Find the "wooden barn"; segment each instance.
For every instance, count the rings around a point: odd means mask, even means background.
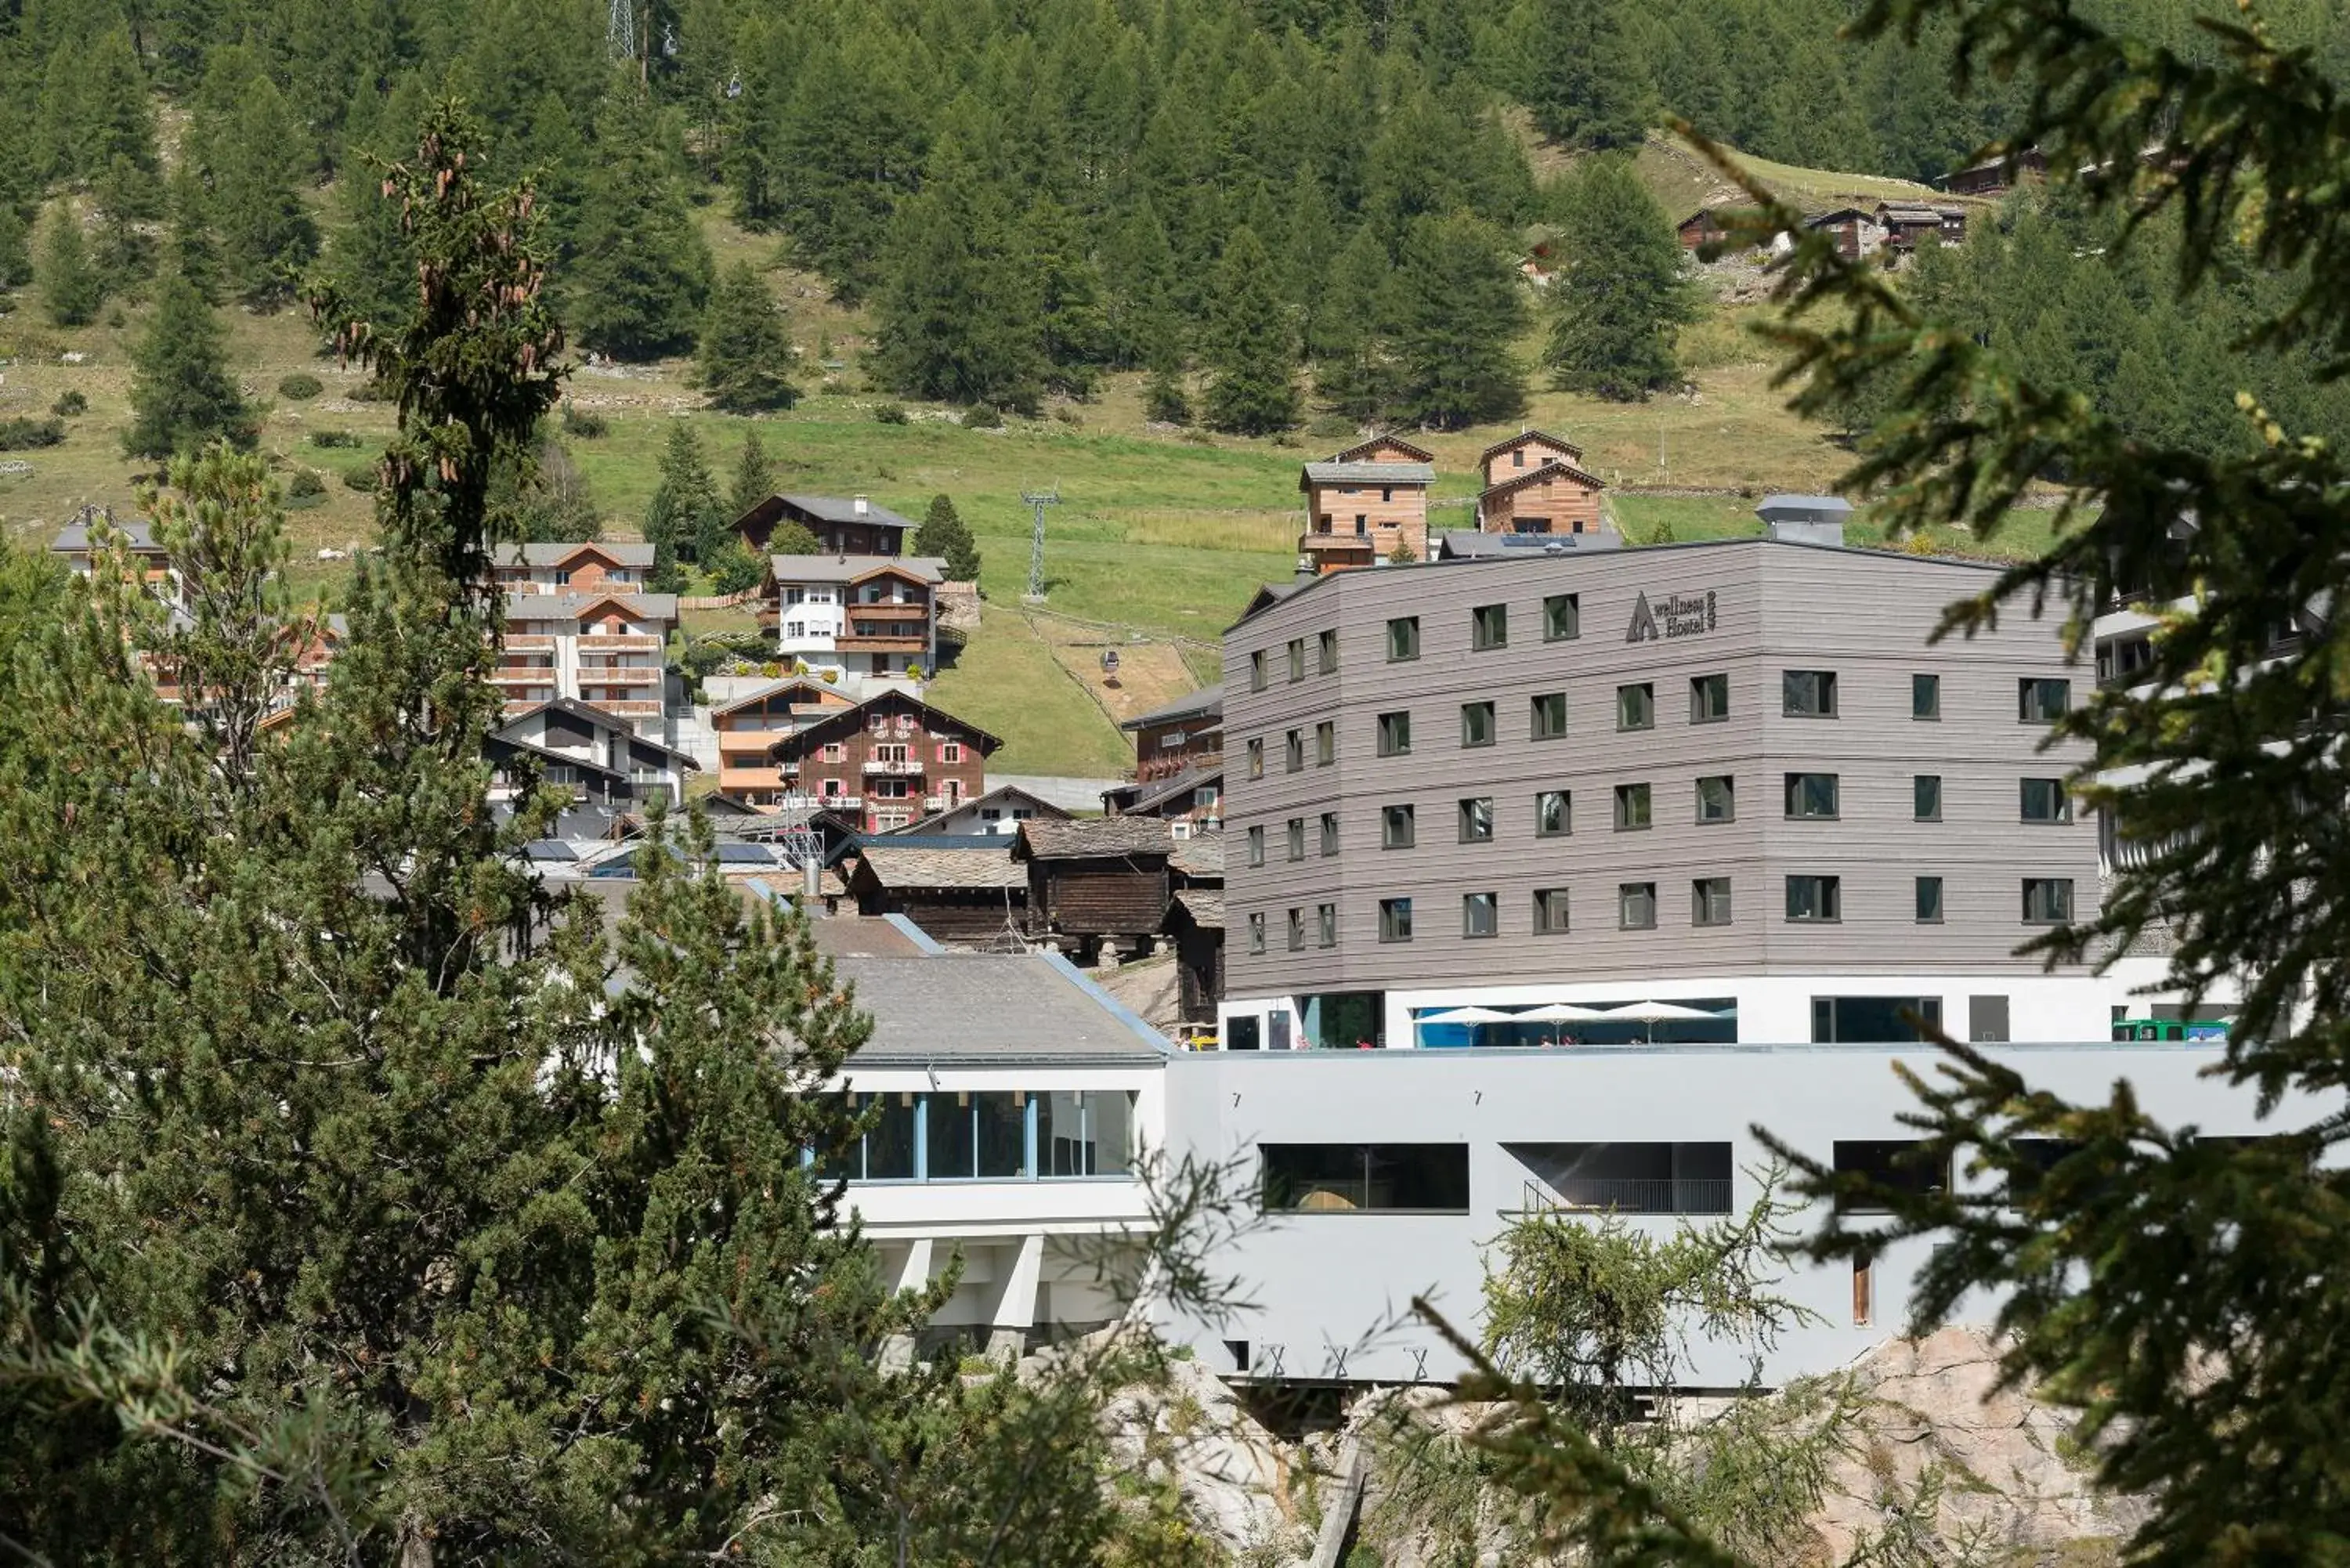
[[[1105,942],[1127,948],[1145,943],[1163,928],[1171,888],[1170,861],[1177,846],[1169,823],[1154,817],[1122,816],[1055,822],[1024,823],[1012,855],[1027,867],[1030,934],[1065,939],[1087,962],[1097,957]]]
[[[1181,888],[1172,896],[1167,916],[1167,929],[1173,941],[1177,961],[1179,986],[1178,1006],[1180,1018],[1187,1023],[1213,1023],[1222,988],[1224,933],[1224,893],[1221,888]]]
[[[941,943],[983,944],[1025,925],[1030,900],[1029,875],[1002,841],[962,846],[901,846],[868,841],[862,845],[847,883],[859,915],[902,914]]]

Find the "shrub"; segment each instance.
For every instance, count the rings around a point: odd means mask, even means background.
[[[581,408],[567,400],[562,404],[559,423],[564,433],[582,439],[593,440],[605,436],[608,428],[607,419],[601,413]]]
[[[769,660],[761,666],[761,674],[767,679],[780,678],[783,673],[783,667],[779,661]]]
[[[1055,421],[1072,428],[1082,428],[1083,421],[1080,412],[1074,405],[1063,404],[1055,407],[1052,413]]]
[[[358,448],[360,444],[360,439],[355,432],[336,429],[318,429],[311,431],[308,437],[309,443],[317,447],[329,449],[345,448]]]
[[[350,400],[358,402],[372,402],[388,400],[390,395],[389,390],[380,380],[372,379],[353,387],[346,394]]]
[[[288,497],[314,497],[325,494],[327,487],[320,474],[316,471],[306,468],[296,471],[288,483],[286,493]]]
[[[874,410],[874,419],[879,423],[892,425],[907,425],[910,421],[910,417],[904,406],[895,403],[889,403],[877,406]]]
[[[380,482],[379,474],[372,464],[346,470],[342,474],[342,482],[347,488],[361,493],[371,494],[379,489]]]
[[[822,671],[821,679],[828,684],[837,684],[840,671],[835,668],[827,668]]]
[[[62,418],[80,415],[88,410],[88,400],[84,394],[78,390],[69,390],[59,397],[52,406],[52,413]]]
[[[63,441],[65,431],[62,419],[53,418],[44,421],[23,417],[0,421],[0,451],[26,450],[57,445]]]
[[[1336,413],[1326,413],[1314,419],[1306,428],[1306,433],[1318,440],[1344,440],[1351,441],[1358,428],[1353,420]]]
[[[907,678],[912,680],[920,681],[925,679],[925,674],[921,666],[918,663],[910,663],[904,672]]]
[[[966,428],[982,429],[1003,429],[1004,421],[1001,410],[990,404],[975,404],[965,411],[962,421]]]
[[[324,388],[317,378],[306,372],[296,372],[281,378],[276,389],[280,396],[293,401],[305,401],[318,396]]]

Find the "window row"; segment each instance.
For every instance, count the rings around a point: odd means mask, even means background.
[[[1336,629],[1325,629],[1315,636],[1315,670],[1320,674],[1334,674],[1337,668],[1337,639]],[[1307,670],[1306,643],[1304,638],[1290,639],[1286,644],[1284,659],[1287,680],[1293,683],[1305,680]],[[1257,692],[1266,690],[1270,683],[1270,656],[1267,650],[1258,650],[1251,654],[1251,690]]]
[[[858,1094],[848,1097],[868,1127],[862,1137],[816,1159],[820,1173],[828,1179],[875,1181],[1054,1179],[1129,1174],[1132,1170],[1134,1096],[1128,1091],[961,1091]]]
[[[1473,651],[1488,651],[1508,648],[1510,639],[1509,609],[1505,603],[1474,607],[1470,613],[1470,645]],[[1550,642],[1579,639],[1579,595],[1565,594],[1546,597],[1543,602],[1541,619],[1542,641]],[[1386,648],[1388,663],[1418,660],[1422,651],[1421,617],[1410,616],[1389,618],[1387,623]]]

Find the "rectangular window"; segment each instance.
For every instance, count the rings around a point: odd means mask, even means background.
[[[1943,878],[1939,876],[1921,876],[1915,878],[1915,920],[1919,923],[1940,923],[1943,919]]]
[[[1464,747],[1481,747],[1492,745],[1496,739],[1495,705],[1491,701],[1462,703],[1461,710],[1461,744]]]
[[[1133,1154],[1132,1130],[1134,1105],[1130,1092],[1110,1091],[1058,1090],[1038,1094],[1036,1144],[1041,1177],[1052,1178],[1124,1174],[1131,1169]]]
[[[1378,717],[1378,754],[1382,756],[1408,755],[1411,750],[1411,726],[1409,711],[1380,713]]]
[[[1837,712],[1835,673],[1830,671],[1789,670],[1783,672],[1783,711],[1789,716],[1834,717]]]
[[[1918,721],[1938,721],[1939,717],[1940,677],[1937,674],[1917,673],[1912,675],[1912,718]]]
[[[1305,765],[1305,744],[1303,732],[1291,729],[1284,733],[1284,751],[1285,771],[1291,773],[1301,772]]]
[[[1268,684],[1268,663],[1266,652],[1258,649],[1250,655],[1250,680],[1252,691],[1261,691],[1265,690]]]
[[[1252,738],[1246,742],[1247,776],[1251,779],[1262,779],[1264,775],[1263,742],[1262,738]]]
[[[1376,1212],[1470,1213],[1469,1149],[1467,1144],[1262,1144],[1262,1205],[1264,1210],[1314,1213]]]
[[[1571,793],[1564,791],[1544,791],[1535,795],[1535,830],[1537,836],[1560,836],[1571,834]]]
[[[1566,698],[1564,692],[1536,694],[1531,700],[1531,737],[1537,741],[1562,738],[1566,734]]]
[[[2021,781],[2021,819],[2027,823],[2066,824],[2072,821],[2071,802],[2061,779],[2046,778],[2025,778]]]
[[[1569,930],[1569,891],[1565,888],[1536,888],[1533,893],[1534,929],[1537,934],[1565,933]]]
[[[1642,829],[1651,826],[1651,801],[1650,785],[1645,783],[1616,785],[1614,792],[1615,826],[1618,831]]]
[[[1249,950],[1252,954],[1263,954],[1266,949],[1264,917],[1262,913],[1253,913],[1248,918]]]
[[[1913,775],[1913,819],[1921,822],[1939,822],[1942,816],[1942,781],[1939,775]]]
[[[963,761],[962,742],[949,742],[941,744],[940,748],[940,759],[942,763],[951,764],[961,764]]]
[[[1904,1194],[1926,1196],[1948,1190],[1951,1181],[1947,1157],[1936,1158],[1923,1140],[1837,1140],[1833,1147],[1835,1173],[1864,1176],[1879,1188]],[[1839,1199],[1838,1211],[1852,1213],[1885,1212],[1882,1199]]]
[[[1939,996],[1815,996],[1812,998],[1814,1044],[1908,1044],[1924,1040],[1928,1032],[1939,1032],[1941,1025],[1941,1000]]]
[[[1386,898],[1379,901],[1379,940],[1384,942],[1407,942],[1412,940],[1412,907],[1410,898]]]
[[[1265,832],[1262,825],[1247,828],[1247,862],[1250,867],[1263,867],[1265,863]]]
[[[2069,681],[2062,679],[2026,678],[2019,681],[2019,722],[2045,723],[2053,722],[2064,716],[2069,709]]]
[[[1388,805],[1382,808],[1382,847],[1388,849],[1409,848],[1415,844],[1414,806],[1409,804]]]
[[[1696,821],[1700,824],[1728,823],[1735,820],[1734,781],[1731,775],[1700,776],[1696,782]]]
[[[1790,819],[1833,819],[1838,816],[1839,775],[1831,774],[1784,774],[1785,816]]]
[[[1335,673],[1337,668],[1337,635],[1335,629],[1326,629],[1317,633],[1317,672],[1323,674]]]
[[[1488,891],[1465,894],[1462,898],[1462,934],[1464,938],[1489,938],[1496,935],[1498,929],[1495,894]]]
[[[1579,638],[1579,598],[1575,594],[1548,596],[1544,600],[1544,637],[1547,641],[1574,639]]]
[[[1731,923],[1731,885],[1729,877],[1698,878],[1692,882],[1692,925],[1702,927],[1728,925]]]
[[[2022,919],[2026,923],[2054,924],[2069,921],[2072,918],[2074,884],[2070,878],[2029,878],[2022,881]]]
[[[1652,882],[1619,884],[1619,928],[1625,929],[1652,929],[1656,923],[1656,885]]]
[[[1287,858],[1293,862],[1305,859],[1305,823],[1301,817],[1287,820],[1286,828]]]
[[[1787,919],[1795,922],[1833,922],[1840,919],[1840,877],[1832,876],[1792,875],[1785,879],[1785,911]]]
[[[1305,672],[1305,644],[1302,638],[1289,640],[1286,647],[1288,680],[1293,683],[1303,680]]]
[[[1315,759],[1316,766],[1328,766],[1335,763],[1335,721],[1322,721],[1315,726]]]
[[[1289,951],[1303,951],[1305,946],[1305,925],[1303,912],[1299,908],[1291,908],[1286,912],[1287,947]]]
[[[1317,940],[1320,947],[1326,949],[1336,947],[1337,939],[1336,904],[1325,903],[1316,907]]]
[[[1617,690],[1617,728],[1619,732],[1649,730],[1654,727],[1654,684],[1643,682],[1618,686]]]
[[[1507,609],[1505,605],[1488,605],[1472,608],[1472,650],[1485,650],[1504,648],[1507,644]]]
[[[1417,617],[1391,618],[1387,624],[1387,656],[1389,662],[1415,660],[1419,657],[1420,646],[1419,622]]]
[[[1503,1147],[1534,1178],[1534,1199],[1572,1210],[1631,1214],[1727,1214],[1732,1211],[1733,1146],[1724,1141],[1707,1143],[1662,1143],[1507,1144]]]
[[[1458,836],[1461,843],[1490,842],[1492,837],[1492,802],[1491,797],[1468,797],[1458,801]]]
[[[1714,673],[1690,678],[1690,722],[1694,723],[1722,722],[1729,716],[1729,690],[1727,673]]]
[[[1337,855],[1339,851],[1338,818],[1336,813],[1323,813],[1320,817],[1319,849],[1321,857],[1329,857]]]

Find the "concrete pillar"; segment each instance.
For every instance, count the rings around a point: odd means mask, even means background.
[[[932,1241],[929,1237],[912,1240],[892,1282],[893,1292],[920,1291],[926,1288],[931,1277],[932,1262]],[[885,1337],[879,1351],[879,1366],[885,1373],[910,1370],[915,1360],[916,1345],[911,1335],[897,1334]]]
[[[1041,1233],[1023,1237],[1010,1263],[1003,1269],[990,1313],[990,1333],[986,1349],[988,1357],[1007,1363],[1016,1361],[1024,1348],[1026,1333],[1035,1324],[1044,1241]]]

